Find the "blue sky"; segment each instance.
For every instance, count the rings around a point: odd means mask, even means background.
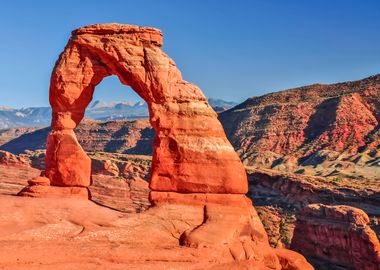
[[[325,0],[312,1],[304,0],[229,0],[201,0],[181,1],[177,0],[113,1],[78,1],[27,1],[1,1],[0,10],[0,104],[15,107],[40,106],[48,106],[48,93],[50,74],[59,54],[63,49],[73,29],[89,24],[114,22],[156,27],[162,29],[164,36],[164,50],[177,64],[182,72],[184,79],[198,85],[208,97],[221,98],[240,102],[251,96],[255,96],[283,89],[314,83],[330,83],[363,78],[380,72],[380,1]],[[136,94],[126,86],[122,86],[116,79],[111,77],[104,80],[96,89],[95,99],[110,100],[138,100]]]

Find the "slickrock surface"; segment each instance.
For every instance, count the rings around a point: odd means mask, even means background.
[[[301,255],[285,250],[274,250],[269,247],[266,234],[252,207],[250,221],[246,223],[247,216],[245,212],[247,208],[208,206],[198,205],[163,204],[147,210],[148,202],[147,183],[139,180],[128,180],[108,175],[97,174],[92,176],[93,182],[90,188],[93,202],[79,199],[33,198],[10,196],[15,195],[26,182],[26,179],[39,175],[39,171],[30,167],[0,165],[0,202],[2,206],[0,213],[0,268],[9,269],[60,269],[138,269],[294,269],[303,270],[312,269]],[[197,243],[197,249],[178,245],[187,239],[183,235],[191,233],[204,223],[205,216],[215,232],[213,238],[201,231],[194,234],[192,244]],[[251,227],[244,227],[239,239],[234,236],[237,223],[243,226],[251,223]],[[226,235],[236,241],[216,246],[207,242],[226,241]],[[249,235],[256,241],[250,242]]]
[[[5,195],[15,195],[27,184],[26,180],[36,177],[40,174],[40,171],[36,169],[24,166],[16,167],[5,165],[0,163],[0,194]]]
[[[169,205],[153,208],[141,214],[126,214],[96,205],[90,201],[74,199],[27,198],[23,197],[0,196],[0,202],[2,206],[0,213],[0,268],[9,269],[143,269],[281,269],[276,254],[260,247],[260,252],[249,253],[250,249],[246,247],[247,252],[252,256],[252,261],[244,261],[240,249],[244,252],[244,247],[237,245],[230,250],[228,246],[189,248],[178,245],[179,238],[184,231],[193,229],[203,223],[203,206],[193,206]],[[291,256],[295,263],[301,263],[301,267],[287,268],[282,269],[308,269],[304,258],[299,255],[289,252],[287,256]],[[235,259],[243,261],[235,263]],[[284,263],[288,263],[289,257]]]
[[[180,247],[178,241],[180,233],[201,223],[203,219],[203,213],[201,207],[188,207],[184,208],[180,206],[157,208],[139,215],[127,214],[122,213],[98,206],[89,201],[74,199],[55,199],[43,198],[37,199],[18,197],[6,197],[0,196],[0,202],[3,207],[0,211],[0,268],[9,269],[143,269],[206,269],[212,266],[233,261],[232,255],[226,250],[216,250],[211,248],[195,249]]]
[[[361,210],[353,207],[341,205],[333,206],[328,206],[320,204],[314,204],[308,206],[298,215],[293,239],[291,245],[294,250],[302,251],[303,254],[309,257],[334,263],[351,269],[370,270],[375,270],[380,269],[380,243],[375,234],[369,225],[369,217]]]

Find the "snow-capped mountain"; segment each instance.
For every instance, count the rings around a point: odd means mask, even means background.
[[[32,126],[45,126],[50,125],[51,115],[51,111],[50,107],[41,107],[29,108],[15,109],[7,107],[0,107],[0,128],[21,127],[21,126],[25,127]]]
[[[116,101],[106,102],[97,100],[91,103],[88,107],[85,113],[85,118],[100,120],[113,120],[137,118],[147,118],[149,114],[147,104],[143,101],[134,102],[132,101]],[[46,126],[50,125],[51,117],[51,107],[34,107],[18,109],[2,106],[0,106],[0,129],[15,127]],[[213,99],[209,98],[209,104],[218,112],[220,112],[230,108],[236,105],[236,103],[222,100],[220,99]]]

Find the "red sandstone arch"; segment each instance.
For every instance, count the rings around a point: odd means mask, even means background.
[[[88,198],[88,188],[91,177],[91,161],[79,144],[73,130],[83,118],[86,107],[90,103],[95,86],[106,76],[117,75],[122,83],[131,86],[148,104],[151,124],[155,130],[150,186],[152,191],[150,197],[151,202],[155,205],[162,203],[172,203],[191,204],[187,210],[197,212],[204,217],[203,223],[181,234],[180,243],[192,247],[215,245],[227,249],[235,260],[251,260],[253,268],[262,269],[285,269],[306,270],[313,269],[301,255],[284,249],[276,250],[270,248],[267,235],[250,200],[244,195],[247,191],[247,180],[244,168],[237,155],[227,139],[216,114],[208,104],[202,92],[195,86],[183,80],[173,61],[161,51],[162,35],[159,30],[151,28],[114,24],[87,26],[74,31],[65,49],[58,59],[51,77],[50,94],[50,103],[52,107],[52,130],[47,140],[46,170],[41,176],[29,181],[29,185],[21,191],[18,195],[38,197],[75,197]]]
[[[91,172],[89,159],[78,143],[73,130],[83,118],[86,107],[90,103],[95,86],[106,76],[116,75],[124,85],[128,85],[148,103],[151,124],[155,130],[150,186],[152,191],[151,200],[178,200],[178,193],[227,194],[245,194],[247,190],[247,182],[245,170],[237,155],[227,139],[216,114],[208,104],[207,100],[199,88],[183,80],[174,62],[161,50],[162,42],[162,34],[158,29],[118,24],[104,24],[84,27],[73,31],[67,45],[57,61],[51,77],[50,94],[50,102],[52,109],[52,132],[48,135],[45,177],[49,178],[52,187],[67,187],[66,191],[60,190],[65,194],[84,194],[83,189],[90,185]]]

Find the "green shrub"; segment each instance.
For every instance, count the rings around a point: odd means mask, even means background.
[[[332,180],[332,181],[337,183],[342,181],[340,178],[336,177],[335,176]]]

